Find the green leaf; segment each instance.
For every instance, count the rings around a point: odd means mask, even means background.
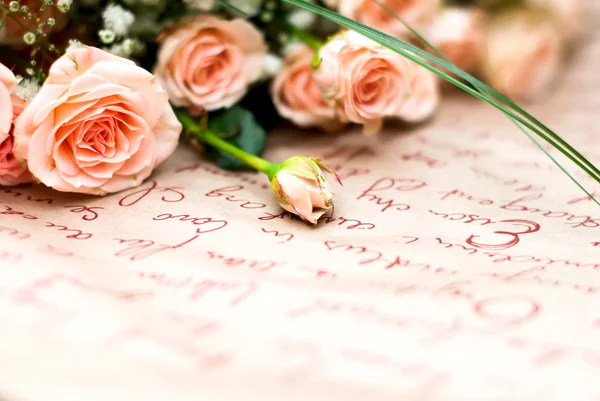
[[[266,138],[266,133],[262,126],[259,125],[251,112],[241,106],[237,105],[209,116],[208,125],[208,129],[213,132],[223,135],[223,139],[247,152],[257,156],[261,154],[264,149]],[[210,152],[220,167],[230,170],[240,169],[246,166],[246,164],[227,154],[215,148],[210,147]]]

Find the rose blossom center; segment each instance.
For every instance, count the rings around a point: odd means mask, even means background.
[[[14,155],[12,154],[13,142],[12,131],[9,136],[0,144],[0,165],[7,165],[12,163],[15,159]]]
[[[85,147],[91,150],[93,150],[100,154],[105,155],[107,148],[111,148],[114,147],[114,135],[111,129],[106,122],[95,123],[84,135],[79,144],[80,147]]]
[[[371,59],[366,64],[363,69],[362,75],[359,79],[354,89],[353,97],[354,101],[363,107],[368,106],[370,108],[381,108],[387,105],[389,96],[397,92],[393,89],[394,81],[390,75],[393,70],[384,60],[378,59]],[[378,110],[372,109],[373,113]]]
[[[291,107],[300,108],[304,106],[311,107],[319,106],[320,107],[327,107],[327,104],[323,98],[317,86],[312,77],[310,70],[310,66],[306,65],[300,67],[293,72],[284,84],[282,93],[283,101]]]
[[[171,63],[171,69],[177,69],[177,64],[181,69],[181,66],[185,66],[184,70],[185,74],[182,78],[184,84],[191,90],[199,94],[207,94],[214,90],[214,88],[226,87],[239,73],[241,69],[240,57],[232,48],[228,46],[225,40],[221,38],[215,33],[208,34],[199,41],[191,42],[181,48],[177,57],[174,57]]]

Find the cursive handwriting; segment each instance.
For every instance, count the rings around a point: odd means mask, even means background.
[[[246,209],[256,209],[265,208],[266,204],[258,202],[251,202],[237,197],[230,193],[235,192],[245,189],[242,185],[235,185],[216,189],[210,191],[205,194],[206,197],[223,197],[226,201],[235,203],[239,203],[239,207]]]
[[[27,239],[31,237],[31,234],[26,233],[12,227],[0,226],[0,234],[10,236],[18,240],[22,240]]]
[[[443,161],[426,155],[421,151],[417,151],[413,153],[404,154],[400,156],[400,159],[404,161],[411,161],[423,163],[429,167],[434,168],[441,168],[447,166],[448,163]]]
[[[75,213],[82,213],[81,219],[87,221],[91,221],[95,220],[100,216],[96,210],[104,210],[104,207],[90,207],[83,205],[68,205],[63,208],[70,208],[70,212]]]
[[[175,245],[157,244],[154,240],[136,239],[124,239],[114,238],[114,240],[119,241],[119,244],[124,244],[125,248],[118,251],[113,255],[117,257],[125,257],[132,261],[138,261],[168,250],[172,250],[184,247],[186,245],[191,243],[199,237],[197,233],[196,235],[186,240]]]
[[[294,234],[288,233],[280,233],[279,231],[275,230],[268,230],[264,228],[261,228],[262,232],[268,234],[272,234],[277,238],[282,237],[286,237],[285,239],[281,238],[283,239],[278,243],[283,243],[291,241],[294,237]]]
[[[25,219],[32,220],[36,220],[39,218],[38,217],[18,211],[9,206],[5,205],[1,205],[3,206],[5,210],[4,211],[0,211],[0,215],[18,215]]]
[[[272,260],[261,260],[249,259],[241,257],[234,257],[226,256],[216,252],[208,251],[209,258],[215,260],[219,260],[227,266],[245,266],[251,269],[255,269],[257,271],[264,272],[270,270],[275,267],[283,264]]]
[[[129,207],[138,203],[154,192],[161,193],[166,193],[159,199],[162,201],[172,203],[182,201],[185,197],[182,191],[183,187],[159,187],[157,181],[153,180],[148,180],[147,183],[148,184],[147,188],[143,188],[145,185],[134,189],[135,191],[121,198],[118,203],[120,206]]]
[[[440,200],[445,200],[450,198],[457,197],[475,202],[481,205],[488,206],[493,205],[505,210],[523,212],[539,215],[545,218],[554,219],[563,219],[565,223],[573,228],[595,228],[600,227],[600,218],[595,218],[585,215],[577,215],[564,211],[555,211],[548,209],[541,209],[525,205],[524,202],[540,199],[544,196],[540,193],[534,193],[525,195],[510,201],[497,201],[490,199],[477,197],[466,193],[458,189],[454,189],[443,193],[444,194]]]
[[[26,201],[38,203],[45,203],[49,205],[53,205],[53,199],[51,198],[36,198],[30,195],[27,195],[22,192],[20,192],[10,188],[5,188],[7,189],[2,189],[2,192],[6,194],[10,194],[14,196],[15,197],[23,197]]]
[[[257,291],[258,285],[253,281],[241,281],[202,279],[187,275],[185,276],[173,276],[165,273],[145,272],[139,272],[138,277],[150,280],[159,286],[179,290],[186,291],[186,296],[189,301],[195,301],[212,293],[221,294],[233,297],[227,301],[231,305],[238,305],[244,302]]]
[[[224,228],[228,223],[227,221],[223,220],[214,219],[209,217],[191,217],[189,214],[175,215],[169,213],[165,213],[157,216],[152,219],[155,221],[163,221],[173,219],[184,222],[189,222],[196,226],[201,225],[206,227],[197,228],[196,233],[200,234],[205,233],[217,231]]]
[[[393,189],[396,191],[412,191],[420,189],[428,185],[423,181],[410,178],[385,178],[382,178],[373,183],[356,198],[358,200],[365,199],[370,202],[374,202],[378,205],[383,205],[383,208],[379,211],[384,212],[394,206],[393,210],[404,211],[410,209],[410,205],[402,203],[394,203],[395,199],[389,199],[385,200],[381,197],[373,193],[378,193]]]
[[[442,267],[435,267],[427,263],[421,263],[413,262],[408,259],[404,259],[400,256],[384,257],[384,254],[380,251],[368,248],[364,246],[347,244],[338,244],[334,241],[329,240],[324,242],[324,244],[329,251],[340,251],[360,256],[361,260],[357,263],[360,265],[368,265],[378,263],[383,265],[385,269],[391,269],[396,267],[413,268],[423,271],[430,271],[436,274],[448,274],[452,275],[457,273],[456,271],[447,269]]]
[[[336,222],[338,226],[344,226],[347,230],[358,229],[362,230],[365,229],[371,230],[377,227],[374,224],[366,222],[364,223],[359,220],[353,219],[347,219],[343,217],[323,217],[318,221],[322,221],[326,224]]]
[[[50,222],[46,222],[46,227],[51,228],[57,228],[59,231],[67,233],[66,238],[70,239],[85,240],[93,237],[93,233],[87,233],[80,231],[82,230],[70,228],[66,226],[57,224]]]
[[[499,230],[493,231],[493,234],[500,235],[506,241],[499,243],[482,243],[474,240],[481,236],[475,235],[471,235],[465,242],[470,245],[483,249],[494,250],[499,250],[511,248],[519,243],[522,235],[534,233],[540,230],[540,224],[526,220],[513,219],[494,221],[488,218],[483,218],[476,214],[452,213],[442,213],[428,210],[432,214],[451,221],[459,221],[464,224],[472,224],[484,226],[491,225],[502,225],[502,224],[520,227],[523,229],[511,230]]]
[[[513,263],[535,263],[539,265],[550,266],[560,266],[582,268],[600,269],[600,262],[596,263],[593,262],[589,263],[578,262],[564,259],[556,259],[527,255],[512,255],[496,252],[492,252],[463,245],[444,241],[444,240],[438,237],[439,238],[435,238],[436,243],[448,249],[459,249],[471,255],[480,255],[492,259],[492,263],[502,263],[506,262]]]

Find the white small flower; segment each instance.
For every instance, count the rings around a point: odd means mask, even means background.
[[[67,49],[66,50],[67,53],[74,50],[78,49],[82,47],[82,43],[80,41],[71,39],[70,41],[69,39],[69,45]]]
[[[289,24],[297,28],[302,29],[306,29],[313,25],[316,19],[316,17],[314,13],[304,10],[296,10],[288,15],[287,19]]]
[[[31,45],[35,43],[36,39],[36,35],[32,32],[26,32],[28,33],[24,34],[23,39],[26,44]]]
[[[14,94],[19,98],[28,102],[36,96],[40,89],[40,83],[35,79],[25,79],[20,81],[16,88],[15,87]]]
[[[260,10],[262,4],[262,0],[229,0],[230,4],[244,12],[250,16],[256,16]]]
[[[281,58],[271,53],[267,53],[264,59],[264,72],[267,77],[272,77],[276,75],[281,71],[283,66],[283,62]]]
[[[116,37],[115,33],[111,30],[106,29],[98,31],[98,35],[99,37],[101,42],[105,44],[110,44],[114,42]]]
[[[135,17],[133,13],[125,9],[119,5],[112,4],[107,6],[103,13],[103,17],[104,23],[105,28],[110,30],[114,32],[117,37],[125,36],[128,32],[135,19]]]
[[[73,2],[73,0],[58,0],[56,6],[57,4],[57,8],[62,12],[65,13],[69,11]]]
[[[282,55],[287,56],[306,46],[302,41],[296,40],[295,39],[287,42],[283,45],[282,50]]]
[[[130,55],[142,52],[145,48],[145,44],[139,40],[135,39],[128,38],[123,41],[122,44],[123,51],[127,54],[127,57],[131,56]]]
[[[103,50],[113,55],[126,58],[128,56],[125,51],[122,44],[121,43],[117,43],[107,48],[103,48]]]
[[[214,8],[215,4],[215,0],[185,0],[185,3],[191,8],[196,10],[207,11],[208,11]]]

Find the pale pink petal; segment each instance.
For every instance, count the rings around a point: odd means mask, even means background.
[[[11,70],[1,63],[0,64],[0,86],[6,87],[9,93],[13,92],[19,81]]]
[[[304,182],[294,175],[285,173],[281,173],[276,176],[276,178],[279,184],[289,201],[289,206],[292,210],[293,213],[298,214],[306,218],[310,217],[313,210],[313,208],[310,195]],[[287,206],[282,204],[283,207]]]
[[[12,126],[13,118],[13,106],[10,92],[7,87],[0,83],[0,141],[4,141],[8,136]]]
[[[156,164],[159,165],[168,157],[173,153],[178,144],[179,138],[182,131],[182,126],[170,105],[167,103],[159,121],[153,130],[154,135],[156,139]]]

